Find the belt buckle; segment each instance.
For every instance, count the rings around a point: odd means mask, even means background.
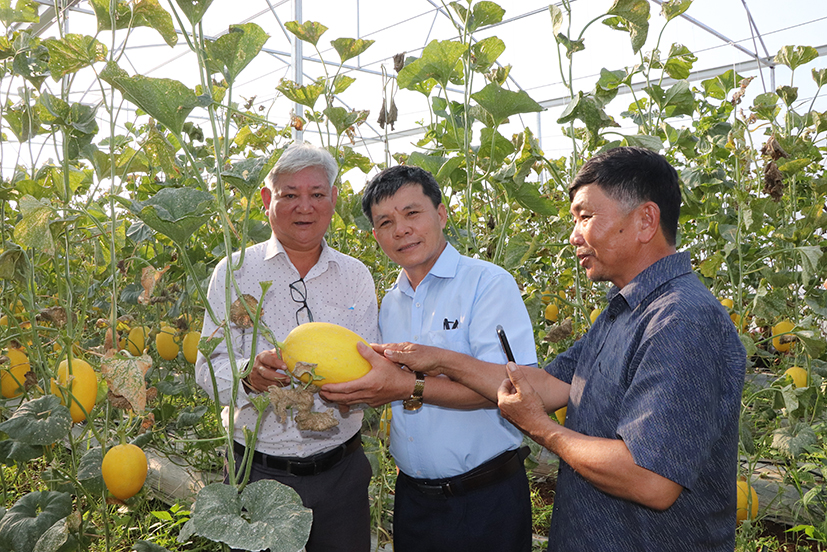
[[[444,496],[448,497],[452,497],[456,495],[455,489],[450,480],[441,483],[440,487]]]

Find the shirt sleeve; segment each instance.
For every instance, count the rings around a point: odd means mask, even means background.
[[[620,406],[617,434],[628,447],[636,463],[691,490],[716,441],[720,438],[729,414],[724,410],[728,370],[724,348],[731,345],[725,338],[732,330],[714,318],[707,320],[671,319],[643,338],[632,363],[637,367]]]
[[[489,362],[506,364],[506,357],[496,332],[497,325],[501,325],[506,333],[508,341],[517,363],[523,365],[537,365],[536,346],[533,334],[533,328],[517,284],[510,274],[498,271],[491,277],[480,281],[472,311],[469,317],[469,329],[468,333],[471,349],[471,356]]]
[[[215,379],[215,388],[210,371],[210,364],[199,350],[195,367],[196,382],[214,399],[217,388],[219,403],[223,405],[229,405],[232,388],[232,372],[230,354],[224,338],[219,343],[210,356]],[[225,258],[217,264],[210,281],[207,292],[207,300],[219,322],[225,318],[226,269],[227,265]],[[207,312],[204,317],[204,321],[201,333],[202,337],[223,337],[223,330],[215,323]],[[242,357],[243,353],[240,348],[234,347],[233,353],[239,370],[244,368],[250,359]],[[241,384],[240,383],[236,403],[237,407],[247,406],[249,402]],[[232,343],[239,343],[238,339],[233,335]],[[234,334],[239,332],[230,331]]]
[[[583,348],[588,339],[588,334],[587,334],[576,341],[565,351],[559,354],[548,364],[543,368],[547,373],[566,383],[571,384]]]

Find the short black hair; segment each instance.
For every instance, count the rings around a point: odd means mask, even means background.
[[[434,207],[438,207],[442,200],[442,194],[439,185],[431,173],[417,166],[403,165],[397,165],[383,170],[369,181],[363,191],[362,198],[362,211],[373,226],[372,211],[372,206],[377,204],[381,201],[396,194],[399,189],[406,185],[419,184],[422,188],[424,194],[431,199]]]
[[[660,226],[668,243],[675,246],[681,203],[681,193],[677,172],[662,155],[644,148],[627,146],[610,149],[591,158],[580,169],[569,187],[569,196],[572,201],[576,191],[583,186],[595,184],[607,195],[630,209],[648,201],[654,202],[660,208]]]

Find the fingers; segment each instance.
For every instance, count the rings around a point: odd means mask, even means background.
[[[525,376],[520,366],[513,362],[508,362],[506,366],[509,380],[513,385],[514,389],[518,392],[520,391],[520,388],[524,381]]]

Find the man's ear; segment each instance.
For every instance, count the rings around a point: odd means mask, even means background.
[[[335,205],[337,200],[338,194],[338,190],[337,186],[333,185],[331,187],[331,199],[333,204]]]
[[[657,204],[652,201],[648,201],[638,207],[638,215],[637,219],[638,227],[638,238],[640,242],[645,244],[650,242],[661,232],[660,223],[660,210]]]
[[[444,230],[447,224],[447,209],[444,204],[445,203],[440,202],[437,208],[438,217],[439,217],[441,229]]]
[[[272,193],[268,186],[264,186],[261,190],[261,197],[265,210],[269,209],[270,200],[271,202]]]

